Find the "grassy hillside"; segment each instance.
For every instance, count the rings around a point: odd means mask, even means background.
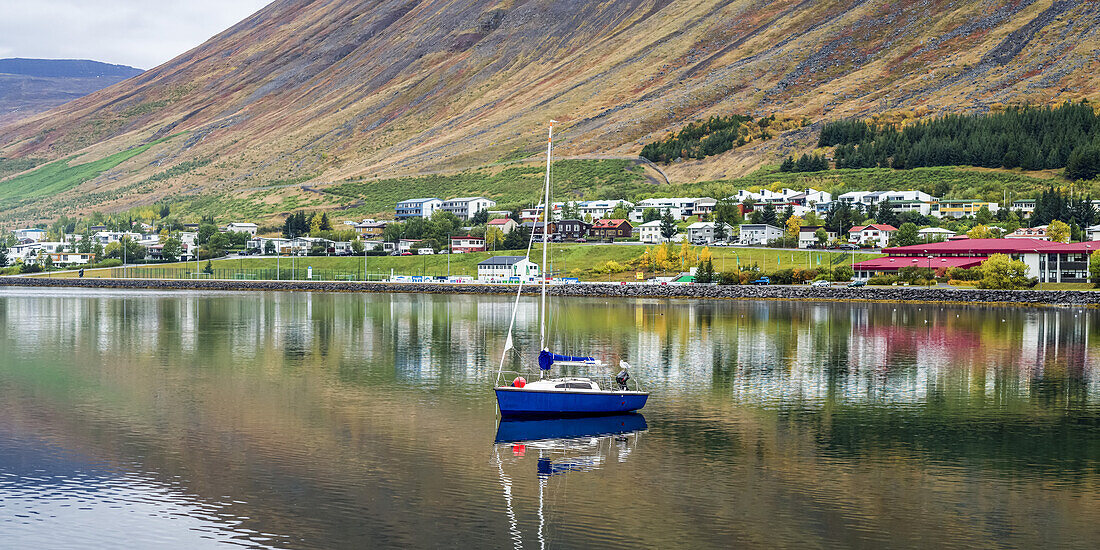
[[[165,138],[144,145],[135,147],[89,162],[72,164],[79,157],[72,157],[47,164],[32,171],[17,176],[0,183],[0,209],[14,208],[38,198],[49,197],[62,193],[98,176],[103,173],[144,152],[153,146],[170,138]]]
[[[953,112],[980,112],[1001,104],[1047,104],[1100,95],[1100,13],[1091,2],[995,0],[965,3],[931,0],[914,9],[910,3],[712,0],[684,3],[643,0],[512,2],[494,0],[399,2],[336,0],[321,2],[275,2],[197,48],[141,76],[61,106],[50,113],[0,125],[0,157],[60,160],[82,152],[87,163],[174,132],[189,131],[191,137],[140,154],[108,183],[88,180],[64,193],[71,203],[79,194],[113,192],[99,197],[98,207],[112,212],[181,196],[240,199],[280,181],[349,182],[340,194],[316,199],[283,191],[255,200],[255,211],[273,211],[285,201],[374,210],[395,197],[367,182],[435,172],[455,174],[541,148],[548,119],[561,120],[555,131],[559,156],[628,156],[694,121],[738,114],[759,118],[777,114],[809,125],[721,153],[668,166],[674,181],[729,180],[812,146],[821,121],[905,111],[924,117]],[[144,189],[116,192],[180,163],[211,160],[203,169],[177,175]],[[21,223],[57,213],[41,201],[29,201],[4,215]],[[457,191],[507,195],[508,191],[458,183]],[[419,181],[409,194],[432,194],[432,181]]]

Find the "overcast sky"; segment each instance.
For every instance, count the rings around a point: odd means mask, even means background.
[[[64,59],[86,59],[150,69],[185,52],[257,11],[272,0],[0,0],[0,58],[14,57]]]

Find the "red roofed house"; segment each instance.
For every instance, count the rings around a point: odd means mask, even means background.
[[[890,237],[898,229],[890,225],[884,224],[872,224],[864,226],[857,226],[850,229],[848,238],[849,242],[861,245],[868,245],[881,248],[885,248],[888,245]]]
[[[451,238],[451,253],[482,252],[486,250],[485,239],[468,235],[464,236]]]
[[[608,240],[612,240],[616,238],[627,238],[632,236],[633,228],[629,221],[624,219],[600,219],[595,221],[589,230],[589,234],[593,239]]]
[[[968,239],[890,248],[883,251],[889,256],[857,263],[852,266],[858,278],[866,278],[878,273],[895,274],[900,268],[908,266],[929,267],[936,269],[956,267],[968,269],[979,265],[993,254],[1004,254],[1015,260],[1022,260],[1028,267],[1028,276],[1039,277],[1040,282],[1088,282],[1088,257],[1093,251],[1100,250],[1100,240],[1066,244],[1031,238],[1016,238],[1011,239]]]
[[[497,218],[487,222],[487,228],[497,228],[501,230],[503,234],[507,235],[509,233],[518,226],[518,223],[514,220],[510,218]]]

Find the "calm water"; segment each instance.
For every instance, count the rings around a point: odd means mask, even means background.
[[[499,437],[491,386],[511,308],[507,298],[461,296],[246,293],[41,292],[6,289],[0,296],[0,544],[12,548],[164,547],[415,547],[523,548],[624,547],[1095,547],[1100,526],[1100,316],[1073,309],[943,308],[936,306],[581,299],[563,300],[554,324],[558,349],[629,358],[654,394],[643,414],[591,425],[502,425]],[[537,334],[534,300],[520,310],[516,346],[528,350]]]

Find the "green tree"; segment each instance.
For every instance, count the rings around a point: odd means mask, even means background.
[[[793,156],[788,156],[781,164],[779,168],[780,172],[792,172],[795,170],[796,164]]]
[[[983,205],[975,216],[975,220],[980,224],[989,225],[993,220],[993,216],[989,209],[987,205]]]
[[[647,223],[652,221],[656,221],[661,219],[661,215],[656,209],[652,208],[646,208],[643,212],[643,223]]]
[[[356,239],[351,241],[352,253],[356,255],[360,255],[364,253],[365,249],[364,243],[360,240]]]
[[[218,229],[215,225],[209,224],[204,224],[199,227],[196,240],[197,244],[204,245],[209,241],[212,236],[219,233]]]
[[[715,276],[712,260],[708,259],[703,261],[696,271],[694,282],[699,283],[710,283],[714,282]]]
[[[163,243],[162,256],[163,261],[172,262],[177,261],[182,253],[182,244],[178,238],[169,238]]]
[[[273,255],[277,253],[275,242],[272,240],[267,240],[264,245],[263,253],[266,255]]]
[[[989,226],[979,224],[970,229],[967,233],[968,238],[973,239],[989,239],[994,238],[997,236]]]
[[[894,236],[895,244],[899,246],[907,246],[919,244],[919,234],[917,226],[912,223],[903,223],[897,232]]]
[[[214,272],[212,263],[211,259],[210,261],[209,259],[203,268],[202,272],[208,274],[212,275]]]
[[[1070,236],[1070,229],[1069,225],[1059,220],[1053,220],[1048,225],[1046,233],[1049,240],[1053,242],[1060,242],[1064,243],[1069,242]]]
[[[826,246],[828,243],[828,232],[823,228],[818,228],[815,232],[815,238],[819,246],[822,247]]]
[[[662,237],[668,242],[677,234],[678,230],[677,225],[670,212],[666,211],[664,215],[662,216],[660,229]]]
[[[1024,262],[1019,260],[1013,260],[1005,254],[993,254],[979,267],[982,277],[979,283],[979,287],[985,289],[1016,289],[1023,288],[1029,285],[1030,281],[1027,276],[1028,268]]]
[[[1090,280],[1098,287],[1100,287],[1100,249],[1090,254],[1089,259],[1089,264]]]

